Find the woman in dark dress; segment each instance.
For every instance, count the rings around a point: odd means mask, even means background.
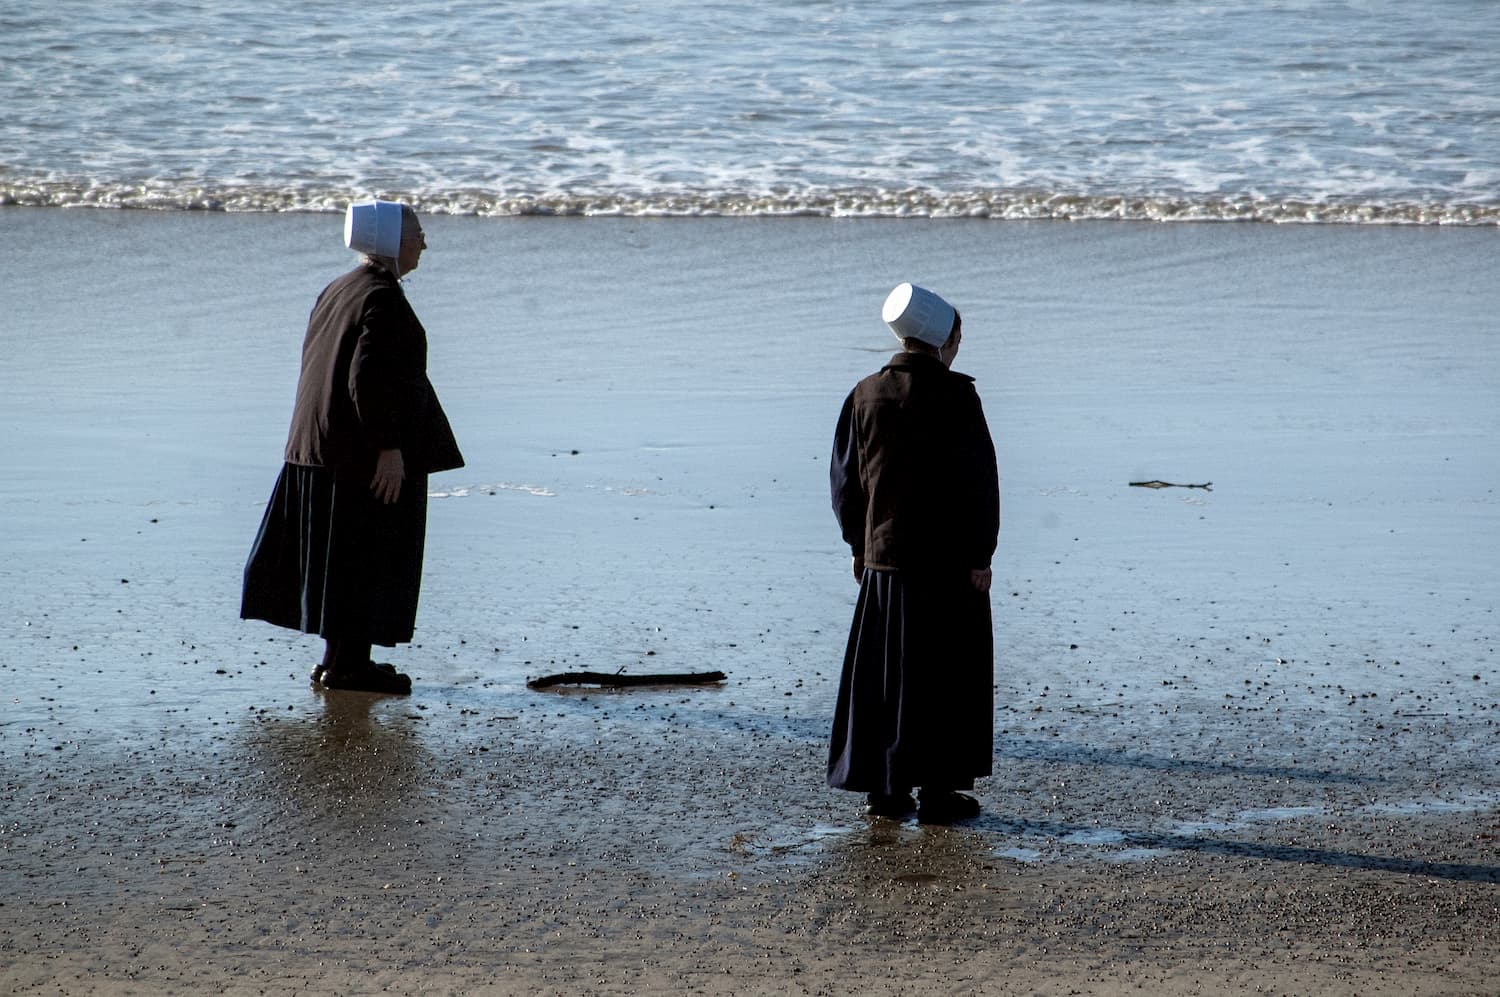
[[[915,809],[923,822],[942,823],[977,815],[980,804],[962,791],[992,771],[993,653],[989,591],[999,527],[999,487],[994,448],[972,378],[949,370],[962,339],[960,316],[945,300],[921,287],[903,283],[887,297],[882,316],[904,346],[883,369],[858,382],[846,400],[837,424],[831,466],[832,505],[853,556],[853,575],[861,586],[843,665],[830,746],[827,781],[831,787],[866,793],[868,814],[901,818]],[[920,807],[910,793],[920,786]]]
[[[409,694],[411,680],[390,665],[371,662],[371,645],[392,646],[412,640],[419,593],[425,536],[428,474],[464,465],[451,429],[426,372],[427,334],[406,299],[399,280],[416,268],[426,244],[422,227],[411,207],[386,200],[351,204],[345,221],[345,244],[363,254],[361,264],[323,289],[312,311],[302,350],[301,374],[282,468],[245,569],[241,616],[324,637],[325,653],[311,678],[326,687]]]

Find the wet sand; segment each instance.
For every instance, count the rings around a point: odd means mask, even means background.
[[[113,748],[59,743],[71,730],[7,731],[3,980],[14,993],[639,993],[1122,993],[1491,994],[1500,898],[1500,820],[1491,808],[1420,814],[1373,811],[1352,804],[1236,827],[1163,830],[1159,814],[1217,798],[1258,797],[1284,778],[1231,763],[1191,770],[1030,755],[1003,741],[996,776],[982,787],[988,813],[970,826],[946,828],[865,819],[819,784],[820,747],[773,716],[739,714],[738,723],[707,727],[703,711],[734,715],[733,691],[566,695],[476,712],[422,687],[409,701],[346,693],[285,693],[293,708],[266,702],[207,738],[171,723]],[[595,729],[557,736],[558,713],[598,711]],[[1028,861],[1007,854],[1019,841],[1048,854]]]
[[[278,463],[306,308],[345,261],[329,218],[4,210],[0,218],[27,248],[0,303],[14,319],[0,389],[6,426],[0,648],[0,979],[13,993],[847,992],[1489,994],[1500,918],[1495,561],[1500,555],[1500,407],[1493,232],[1222,226],[430,220],[431,252],[410,291],[432,339],[432,371],[470,463],[435,479],[418,640],[390,656],[418,680],[410,700],[315,692],[305,682],[318,642],[235,619],[240,569]],[[849,313],[903,277],[927,278],[965,304],[964,368],[977,376],[1000,451],[1006,517],[996,569],[996,774],[978,787],[986,814],[962,828],[871,822],[821,782],[827,722],[854,591],[824,498],[827,437],[843,393],[889,349],[872,318]],[[728,672],[723,688],[530,693],[526,677],[575,668]],[[1128,488],[1146,478],[1214,482],[1213,491]]]

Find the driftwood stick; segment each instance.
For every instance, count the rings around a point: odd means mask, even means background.
[[[572,672],[555,674],[532,679],[527,682],[528,688],[535,690],[548,688],[559,685],[598,685],[604,687],[626,687],[656,685],[698,685],[722,682],[727,678],[725,673],[717,671],[686,673],[635,674],[588,672]]]
[[[1130,487],[1140,487],[1157,489],[1174,487],[1179,488],[1201,489],[1211,491],[1213,486],[1211,482],[1199,484],[1179,484],[1156,480],[1146,481],[1129,482]]]

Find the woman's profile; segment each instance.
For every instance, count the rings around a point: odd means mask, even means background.
[[[300,377],[282,466],[245,569],[241,616],[324,637],[326,650],[311,679],[324,687],[404,694],[412,689],[408,675],[371,660],[372,645],[393,646],[413,639],[425,540],[428,474],[463,466],[463,458],[427,373],[427,337],[399,282],[416,267],[427,242],[414,209],[396,202],[376,200],[350,204],[345,219],[345,244],[362,255],[358,266],[323,289],[312,310],[302,348]]]

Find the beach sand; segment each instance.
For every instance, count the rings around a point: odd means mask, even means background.
[[[417,680],[409,700],[313,691],[305,681],[319,642],[236,618],[240,570],[278,466],[306,312],[320,287],[348,265],[336,217],[9,209],[0,212],[9,250],[4,340],[0,670],[0,981],[11,993],[589,993],[1492,994],[1500,923],[1500,791],[1494,570],[1500,551],[1500,355],[1492,230],[825,220],[427,219],[430,249],[408,292],[430,335],[430,368],[469,463],[434,480],[417,641],[389,656]],[[964,311],[965,344],[956,367],[976,376],[1000,453],[1005,521],[996,566],[996,775],[979,786],[984,816],[958,828],[870,820],[822,782],[826,732],[854,590],[825,498],[828,438],[843,394],[895,345],[878,323],[879,300],[902,278],[934,286]],[[722,688],[529,692],[527,677],[571,669],[728,672]],[[1213,489],[1130,488],[1152,477]]]

